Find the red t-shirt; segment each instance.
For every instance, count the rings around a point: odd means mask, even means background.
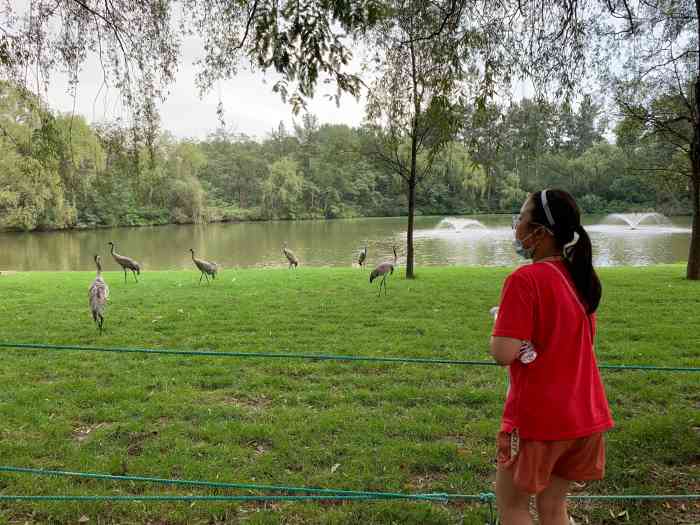
[[[613,428],[613,422],[595,358],[593,346],[593,334],[595,330],[595,315],[588,316],[582,303],[579,299],[564,263],[546,261],[523,266],[512,273],[505,281],[493,335],[531,341],[538,355],[536,360],[524,365],[518,358],[509,366],[510,382],[500,430],[507,432],[517,429],[522,438],[537,440],[568,440],[586,436]]]

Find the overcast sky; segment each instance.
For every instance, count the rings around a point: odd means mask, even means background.
[[[242,133],[262,139],[282,121],[291,130],[293,118],[290,106],[282,102],[278,94],[272,92],[272,87],[279,77],[272,73],[251,72],[244,63],[237,76],[230,81],[222,81],[201,98],[194,81],[198,70],[193,64],[203,53],[202,41],[196,37],[187,37],[182,43],[179,67],[175,82],[170,86],[170,94],[160,108],[161,128],[181,138],[204,138],[220,126],[216,111],[219,100],[223,103],[225,123],[230,132]],[[50,108],[63,112],[73,112],[85,116],[88,122],[112,121],[118,118],[128,119],[128,114],[122,106],[119,93],[113,88],[103,86],[102,70],[96,58],[91,56],[84,65],[75,99],[68,91],[67,76],[54,72],[46,96]],[[364,116],[364,100],[359,101],[348,95],[343,95],[339,107],[323,95],[334,95],[334,84],[324,84],[321,79],[318,84],[315,98],[309,102],[308,110],[317,116],[321,123],[342,123],[352,126],[359,126]],[[525,96],[533,96],[528,82],[515,81],[511,95],[517,100]],[[15,0],[16,14],[28,11],[29,0]],[[361,49],[357,49],[352,64],[355,71],[359,71]]]
[[[195,82],[197,68],[192,65],[201,53],[201,43],[195,38],[183,41],[182,56],[176,81],[171,87],[171,93],[160,109],[162,128],[181,138],[187,137],[202,138],[219,127],[216,109],[220,98],[224,106],[226,127],[233,131],[262,138],[282,121],[291,129],[292,116],[291,106],[282,102],[278,94],[272,92],[272,87],[279,76],[272,74],[264,74],[243,68],[233,80],[220,82],[212,91],[200,99]],[[75,104],[76,113],[84,115],[89,122],[114,119],[127,116],[121,105],[118,92],[114,89],[102,88],[102,72],[97,60],[93,59],[86,64],[80,78]],[[315,114],[322,123],[343,123],[353,126],[359,125],[364,116],[364,104],[347,95],[342,95],[340,107],[322,95],[334,93],[333,85],[318,84],[316,97],[309,103],[309,111]],[[47,96],[50,107],[63,112],[73,111],[74,99],[68,92],[67,76],[54,73]]]

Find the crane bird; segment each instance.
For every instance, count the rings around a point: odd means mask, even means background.
[[[218,271],[218,267],[217,263],[203,260],[195,257],[195,253],[193,249],[189,249],[192,255],[192,259],[196,267],[200,270],[201,274],[199,282],[201,284],[202,277],[206,278],[207,282],[209,282],[208,276],[210,275],[214,280]]]
[[[293,267],[297,267],[299,263],[299,261],[295,254],[290,250],[287,247],[287,243],[285,242],[283,247],[282,252],[288,260],[290,269]]]
[[[382,286],[384,286],[385,296],[387,292],[386,282],[388,275],[393,274],[394,268],[397,263],[397,254],[396,249],[397,248],[393,247],[394,257],[393,261],[386,261],[379,264],[371,273],[369,278],[369,282],[372,283],[375,278],[382,277],[379,287],[379,292],[378,297],[381,293]]]
[[[95,255],[94,259],[97,269],[97,273],[96,277],[91,284],[89,288],[89,305],[93,319],[101,334],[103,329],[104,313],[107,299],[109,295],[109,288],[103,278],[102,273],[101,259],[99,255]]]
[[[367,251],[367,245],[365,245],[364,250],[360,252],[358,262],[360,268],[364,268],[365,263],[366,265]]]
[[[107,243],[111,246],[111,254],[116,262],[121,266],[124,272],[125,284],[127,280],[127,269],[131,271],[137,283],[138,282],[137,275],[140,275],[140,265],[134,260],[128,257],[120,255],[115,252],[115,244],[111,241]]]

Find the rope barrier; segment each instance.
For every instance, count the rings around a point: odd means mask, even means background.
[[[0,466],[0,472],[45,476],[76,477],[123,482],[141,482],[161,484],[202,486],[212,488],[228,488],[313,493],[295,496],[281,495],[220,495],[212,496],[190,495],[145,495],[127,496],[99,495],[48,495],[44,496],[0,495],[0,500],[12,500],[97,501],[298,501],[339,500],[371,500],[404,499],[441,502],[445,503],[451,500],[468,500],[491,503],[497,498],[493,492],[484,492],[477,494],[457,494],[441,493],[415,494],[384,492],[371,492],[303,487],[203,481],[199,480],[182,480],[136,476],[121,476],[97,473],[51,470],[6,466]],[[618,495],[576,495],[567,497],[573,500],[648,500],[657,501],[680,500],[700,500],[700,494],[620,494]]]
[[[76,477],[116,481],[142,482],[182,486],[186,485],[213,488],[263,490],[304,493],[300,495],[218,495],[211,496],[191,495],[14,495],[0,494],[0,501],[138,501],[142,502],[171,501],[299,501],[358,500],[365,501],[394,499],[447,502],[451,500],[470,500],[488,504],[493,518],[493,504],[496,498],[492,491],[475,494],[450,494],[444,493],[414,494],[383,492],[370,492],[302,487],[201,481],[197,480],[180,480],[134,476],[121,476],[105,474],[48,470],[6,466],[0,466],[0,472],[53,476]],[[33,343],[14,343],[0,342],[0,348],[14,348],[150,354],[205,357],[274,358],[301,359],[325,361],[353,361],[420,364],[439,364],[481,366],[499,366],[496,362],[486,361],[420,358],[378,357],[314,354],[254,352],[187,351],[168,349],[90,347],[71,345],[57,345]],[[568,496],[574,500],[700,500],[700,494],[638,495],[584,495]],[[612,365],[600,364],[599,369],[692,372],[700,372],[700,367],[671,367],[648,365]]]
[[[204,350],[200,351],[188,350],[160,349],[104,347],[92,347],[72,345],[58,345],[34,343],[14,343],[0,342],[0,348],[14,348],[56,350],[68,350],[102,352],[151,354],[202,357],[276,358],[328,361],[354,361],[422,364],[439,364],[477,366],[501,366],[492,361],[459,360],[405,357],[383,357],[340,355],[292,353],[250,352],[237,352]],[[599,369],[660,371],[673,372],[700,372],[700,367],[672,367],[649,365],[626,365],[600,364]]]
[[[366,501],[392,499],[383,497],[340,495],[310,495],[292,496],[276,495],[272,496],[260,495],[201,496],[197,495],[157,495],[153,496],[147,495],[124,496],[114,495],[0,495],[0,501],[106,501],[129,502],[156,502],[160,501],[173,502],[205,501],[210,502],[214,501],[227,502],[244,501],[242,502],[259,501],[271,502],[276,501],[353,501],[357,500]]]
[[[262,491],[299,492],[319,494],[340,495],[384,498],[393,499],[413,499],[445,501],[447,496],[443,493],[433,494],[415,494],[359,491],[275,485],[203,481],[197,480],[184,480],[148,477],[116,475],[93,473],[38,469],[21,467],[0,466],[0,472],[37,475],[42,476],[73,477],[96,479],[100,480],[133,482],[202,487],[222,489],[241,489]]]

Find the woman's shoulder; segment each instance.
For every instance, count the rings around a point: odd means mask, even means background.
[[[537,262],[523,265],[514,270],[509,276],[508,279],[513,281],[526,282],[533,284],[546,280],[550,280],[558,274],[562,274],[566,276],[568,272],[566,268],[561,261],[547,261],[545,262]]]

